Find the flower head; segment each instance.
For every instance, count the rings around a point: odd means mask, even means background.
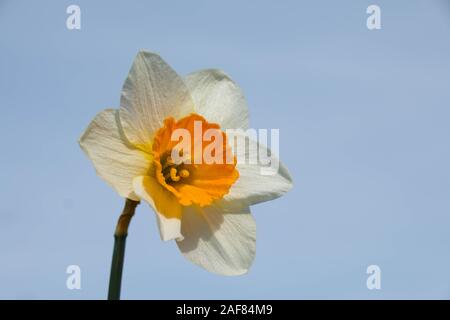
[[[260,164],[236,161],[240,157],[245,157],[250,153],[266,148],[246,136],[247,148],[234,149],[227,134],[227,129],[248,129],[248,109],[242,92],[228,76],[219,70],[205,70],[191,74],[182,79],[156,54],[142,51],[137,55],[123,87],[119,109],[108,109],[99,113],[90,124],[80,139],[81,146],[93,163],[97,173],[123,197],[138,201],[145,200],[155,211],[162,240],[177,240],[177,244],[183,255],[193,262],[212,272],[227,275],[238,275],[247,272],[255,256],[256,226],[249,209],[250,205],[279,197],[291,188],[292,181],[285,167],[280,163],[278,172],[272,175],[261,175]]]

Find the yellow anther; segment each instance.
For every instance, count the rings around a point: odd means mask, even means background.
[[[175,168],[171,168],[170,171],[170,177],[172,181],[176,182],[180,180],[180,176],[177,175],[177,169]]]
[[[173,168],[170,168],[169,172],[168,172],[164,175],[164,179],[167,180],[175,181],[175,182],[180,180],[180,178],[177,174],[177,169],[175,167],[171,167]]]
[[[182,169],[179,174],[181,178],[185,178],[189,177],[190,174],[188,170],[184,169]]]

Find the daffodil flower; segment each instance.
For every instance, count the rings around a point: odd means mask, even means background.
[[[279,197],[291,188],[292,181],[286,168],[281,164],[275,175],[261,175],[259,163],[240,163],[235,161],[219,164],[175,164],[170,155],[175,143],[170,138],[172,133],[180,127],[192,133],[195,122],[201,123],[202,129],[215,128],[223,132],[227,129],[248,129],[248,109],[241,89],[221,70],[202,70],[182,78],[155,53],[141,51],[136,57],[122,89],[119,109],[108,109],[101,112],[94,118],[80,139],[80,145],[92,162],[98,175],[102,178],[124,198],[147,202],[155,211],[162,240],[175,240],[181,252],[187,259],[211,272],[223,275],[239,275],[247,272],[255,256],[256,226],[248,206]],[[241,152],[248,153],[264,147],[255,141],[250,141],[249,147]]]

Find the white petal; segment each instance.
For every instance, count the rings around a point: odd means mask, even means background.
[[[226,275],[240,275],[247,272],[254,259],[256,248],[256,225],[249,208],[243,208],[238,211],[230,212],[225,208],[218,206],[212,206],[207,208],[193,207],[187,207],[183,212],[181,229],[185,240],[177,242],[178,246],[182,253],[187,259],[209,271],[217,274]]]
[[[236,155],[238,159],[238,163],[236,167],[239,172],[239,178],[232,186],[228,194],[224,196],[224,201],[245,206],[252,205],[258,203],[275,199],[281,196],[292,188],[292,179],[287,169],[275,155],[271,155],[271,161],[273,165],[273,170],[269,170],[270,166],[262,164],[258,161],[249,162],[252,156],[257,157],[258,153],[266,155],[270,155],[270,150],[266,147],[245,136],[244,137],[248,142],[248,148],[236,148]],[[238,134],[235,136],[243,136]]]
[[[181,207],[168,190],[164,189],[154,178],[147,176],[143,176],[137,177],[133,180],[134,191],[153,208],[156,214],[161,238],[164,241],[176,239],[181,241],[183,238],[180,231],[181,221]]]
[[[93,163],[98,175],[114,188],[118,192],[120,196],[136,200],[140,200],[133,191],[132,181],[134,177],[145,174],[150,166],[150,159],[148,155],[130,145],[127,145],[119,128],[117,110],[112,109],[108,109],[98,113],[81,137],[79,141],[81,147]]]
[[[177,119],[194,112],[194,106],[186,86],[183,81],[171,67],[166,63],[156,54],[150,52],[140,51],[136,57],[130,70],[122,90],[121,101],[120,117],[124,124],[124,129],[127,136],[131,142],[143,145],[149,144],[155,132],[163,126],[164,119],[171,116]]]
[[[188,86],[190,93],[195,105],[195,112],[205,117],[207,121],[219,124],[222,129],[235,129],[239,128],[248,129],[248,107],[244,96],[241,90],[235,82],[227,75],[220,70],[210,69],[204,70],[190,74],[185,78],[186,85]]]

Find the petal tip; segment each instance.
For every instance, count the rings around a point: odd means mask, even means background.
[[[149,58],[154,57],[161,59],[161,57],[158,53],[144,49],[140,49],[137,54],[137,56],[141,56],[145,58]]]

